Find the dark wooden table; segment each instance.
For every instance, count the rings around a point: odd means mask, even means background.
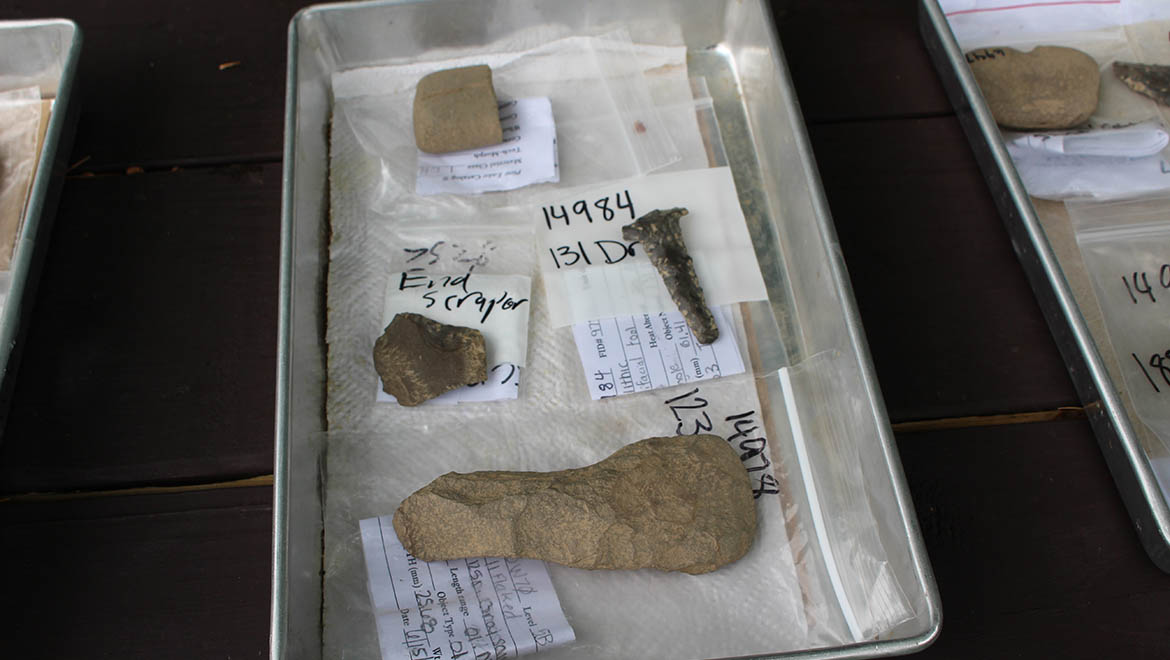
[[[0,457],[0,563],[9,571],[0,598],[0,656],[15,658],[258,658],[267,654],[281,158],[286,25],[301,2],[0,0],[0,18],[67,16],[80,23],[86,38],[76,94],[82,104],[71,173],[64,190]],[[775,18],[808,126],[942,598],[944,631],[923,658],[1170,658],[1170,577],[1154,567],[1139,544],[1088,425],[1076,412],[1077,398],[919,36],[912,0],[777,0]]]

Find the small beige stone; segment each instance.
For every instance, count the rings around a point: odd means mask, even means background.
[[[373,354],[375,367],[382,381],[384,391],[396,397],[399,405],[414,406],[458,387],[485,381],[487,376],[485,342],[482,332],[471,328],[443,324],[415,313],[398,313],[375,343]]]
[[[396,511],[393,523],[398,538],[412,555],[425,561],[484,556],[534,558],[585,569],[632,569],[649,568],[695,574],[709,572],[741,558],[753,544],[757,527],[756,510],[749,477],[734,449],[722,438],[712,435],[649,438],[624,447],[602,461],[586,467],[552,472],[481,472],[444,474],[406,499]]]
[[[422,78],[417,85],[413,108],[413,121],[416,143],[420,150],[430,153],[445,153],[501,144],[503,137],[496,97],[492,83],[491,68],[485,65],[477,65],[434,72]]]
[[[1100,82],[1099,66],[1090,56],[1076,49],[1056,46],[1039,46],[1028,52],[1005,47],[977,49],[966,54],[966,58],[996,122],[1005,128],[1021,130],[1050,130],[1072,128],[1086,123],[1097,107]]]

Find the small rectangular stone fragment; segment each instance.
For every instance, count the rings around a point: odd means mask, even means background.
[[[413,108],[413,121],[416,143],[420,150],[429,153],[446,153],[500,144],[503,139],[496,96],[493,88],[491,68],[485,65],[476,65],[433,72],[422,78],[417,85]]]

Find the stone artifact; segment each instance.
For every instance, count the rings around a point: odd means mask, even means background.
[[[396,397],[401,406],[414,406],[461,386],[484,382],[487,378],[485,343],[482,333],[476,329],[442,324],[415,313],[398,313],[376,341],[373,352],[375,367],[382,381],[384,391]]]
[[[689,212],[684,208],[675,208],[667,210],[654,210],[644,215],[631,224],[621,227],[624,240],[640,242],[645,252],[657,269],[686,323],[700,344],[710,344],[718,338],[719,332],[712,314],[706,304],[704,295],[681,233],[679,219]]]
[[[993,116],[998,124],[1006,128],[1021,130],[1043,130],[1072,128],[1086,123],[1097,107],[1100,79],[1099,66],[1089,55],[1072,48],[1052,46],[1039,46],[1028,52],[1005,47],[977,49],[966,54],[966,58]]]
[[[444,153],[500,144],[503,140],[498,107],[492,83],[491,68],[485,65],[477,65],[434,72],[422,78],[417,85],[413,108],[413,121],[416,143],[420,150],[430,153]]]
[[[1153,65],[1125,62],[1113,62],[1112,69],[1115,75],[1133,90],[1151,98],[1161,104],[1170,106],[1170,66],[1160,65]]]
[[[534,558],[585,569],[631,569],[648,568],[697,574],[711,571],[741,558],[752,545],[758,527],[750,480],[734,448],[715,434],[650,438],[628,445],[595,465],[555,472],[503,472],[445,473],[407,498],[396,511],[392,524],[400,541],[413,556],[426,561],[482,556]]]

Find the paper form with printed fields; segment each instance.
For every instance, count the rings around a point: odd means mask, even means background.
[[[359,521],[369,587],[383,660],[451,660],[489,658],[498,659],[536,653],[567,644],[576,638],[564,616],[544,562],[530,559],[479,558],[425,562],[410,555],[395,536],[390,515]]]
[[[592,400],[685,384],[742,373],[745,368],[727,312],[722,307],[712,307],[712,313],[720,332],[717,341],[704,346],[696,341],[681,314],[676,311],[616,317],[574,324],[573,332]]]

